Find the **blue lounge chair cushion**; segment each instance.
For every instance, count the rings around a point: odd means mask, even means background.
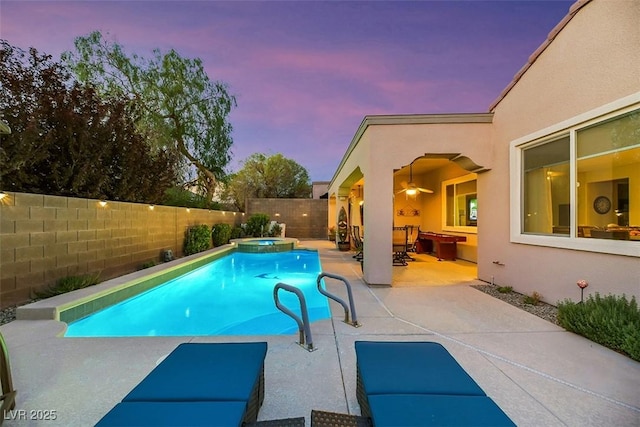
[[[450,426],[465,426],[484,427],[515,426],[508,416],[497,406],[493,400],[486,396],[419,395],[392,394],[394,395],[375,395],[369,396],[369,402],[373,424],[377,427],[394,427],[401,426],[405,427]]]
[[[184,426],[202,427],[206,426],[235,427],[242,425],[245,408],[245,402],[123,402],[118,404],[95,425],[101,427],[130,426],[151,427]]]
[[[452,395],[477,395],[482,396],[487,395],[441,344],[432,342],[382,342],[356,341],[355,346],[358,372],[365,394],[369,396],[376,394],[429,394]]]
[[[171,353],[153,370],[124,398],[122,402],[131,401],[239,401],[248,402],[262,374],[267,350],[267,342],[244,343],[185,343],[180,345]]]

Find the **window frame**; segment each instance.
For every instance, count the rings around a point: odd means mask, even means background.
[[[474,226],[451,226],[447,225],[447,198],[446,187],[450,185],[454,185],[454,191],[455,189],[455,185],[471,181],[477,181],[477,173],[471,173],[462,176],[444,181],[441,184],[441,189],[442,223],[441,227],[443,231],[473,234],[477,234],[478,230],[478,225]]]
[[[509,176],[510,182],[510,242],[515,243],[593,252],[636,257],[640,257],[640,243],[635,241],[600,239],[577,237],[576,211],[577,203],[577,168],[576,137],[577,131],[584,129],[615,118],[636,110],[640,109],[640,92],[638,92],[556,124],[511,141],[509,146],[510,168]],[[523,193],[524,189],[523,158],[524,149],[547,143],[568,135],[570,139],[570,158],[569,162],[570,178],[570,232],[569,236],[559,234],[553,235],[531,234],[523,232]]]

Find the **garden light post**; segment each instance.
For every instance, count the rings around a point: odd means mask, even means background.
[[[580,280],[577,282],[577,286],[581,289],[581,299],[580,303],[584,302],[583,301],[583,297],[584,289],[588,286],[588,282],[587,281],[583,279],[584,280]]]

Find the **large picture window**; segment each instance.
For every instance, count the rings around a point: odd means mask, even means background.
[[[572,126],[554,129],[546,136],[542,133],[527,141],[515,141],[512,145],[512,171],[518,171],[517,177],[512,174],[512,199],[520,202],[512,206],[511,241],[535,244],[640,256],[640,109],[637,105],[615,114],[602,114],[589,120],[576,121]]]
[[[577,180],[579,184],[577,194],[578,203],[577,208],[578,237],[587,238],[600,238],[630,240],[640,233],[640,110],[576,131]]]
[[[569,175],[570,141],[568,136],[523,150],[523,205],[522,232],[527,233],[569,235],[570,227],[570,192]]]

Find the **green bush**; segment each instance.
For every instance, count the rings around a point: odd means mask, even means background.
[[[542,298],[542,295],[537,292],[534,292],[530,295],[525,295],[523,298],[523,302],[526,304],[533,305],[535,306],[539,304]]]
[[[254,237],[262,237],[268,234],[270,220],[269,216],[265,214],[258,213],[253,215],[247,220],[246,227],[246,232],[247,236]]]
[[[502,286],[497,288],[498,292],[505,294],[510,293],[512,292],[513,288],[510,286]]]
[[[156,265],[156,263],[153,259],[142,264],[140,269],[146,269],[152,267]]]
[[[558,320],[560,325],[569,331],[574,332],[609,348],[626,354],[635,360],[640,361],[640,311],[634,296],[629,301],[625,295],[618,297],[611,295],[602,297],[598,293],[591,295],[582,303],[576,303],[570,300],[566,300],[558,304]]]
[[[93,275],[71,276],[60,278],[55,284],[47,286],[49,287],[43,291],[34,291],[37,298],[47,298],[58,295],[97,284],[99,279],[99,274]]]
[[[212,230],[212,236],[213,246],[215,247],[223,245],[229,243],[232,233],[232,228],[230,224],[221,223],[213,225]]]
[[[244,238],[245,236],[245,232],[243,228],[239,226],[234,226],[231,231],[231,234],[230,239],[235,239]]]
[[[272,225],[269,231],[269,236],[272,237],[280,237],[282,230],[281,226],[277,223],[276,223]]]
[[[210,227],[204,224],[202,225],[192,226],[187,229],[185,238],[184,249],[185,255],[190,255],[207,250],[211,247],[211,242],[212,240]]]

